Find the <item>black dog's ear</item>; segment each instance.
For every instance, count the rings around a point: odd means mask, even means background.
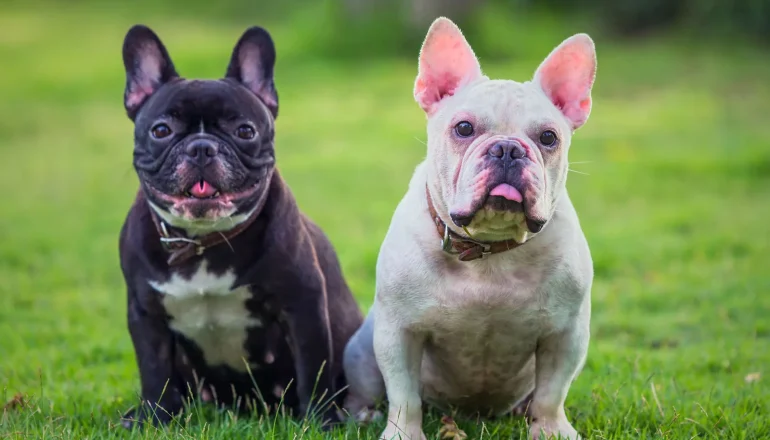
[[[148,27],[141,25],[135,25],[128,32],[123,43],[123,60],[126,73],[126,87],[124,95],[124,104],[129,117],[133,120],[141,106],[151,94],[155,92],[164,84],[174,78],[179,77],[166,49],[156,34]]]
[[[237,80],[259,97],[276,118],[278,111],[278,97],[274,84],[273,75],[276,53],[273,41],[269,33],[261,27],[252,27],[247,30],[236,44],[225,77]]]

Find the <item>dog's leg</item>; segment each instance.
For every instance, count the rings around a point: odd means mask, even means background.
[[[374,308],[372,308],[361,326],[346,345],[343,362],[346,379],[349,386],[344,408],[357,422],[367,422],[377,418],[378,414],[375,410],[376,404],[384,397],[385,389],[383,378],[376,361],[373,344],[374,320]]]
[[[309,295],[287,295],[283,307],[284,319],[294,360],[296,375],[296,388],[300,403],[300,416],[318,416],[327,428],[339,421],[334,405],[330,404],[326,407],[320,409],[319,404],[331,401],[336,391],[332,370],[334,363],[326,293],[323,282],[323,277],[319,276],[317,289],[313,290],[304,287],[295,289],[299,292],[314,292]]]
[[[529,419],[531,415],[530,406],[532,402],[534,395],[534,390],[523,399],[519,402],[514,407],[511,411],[511,415],[516,416],[522,416]]]
[[[135,423],[150,420],[154,423],[166,423],[183,410],[183,400],[178,385],[178,376],[174,367],[175,357],[175,341],[166,321],[163,317],[149,315],[139,302],[135,290],[129,287],[128,300],[128,325],[135,351],[140,375],[142,403],[138,409],[128,412],[123,418],[123,426],[130,429]],[[147,292],[149,296],[155,293]]]
[[[564,404],[569,388],[585,362],[589,339],[590,304],[587,304],[572,324],[564,330],[539,339],[536,354],[536,385],[533,399],[529,407],[530,423],[530,438],[539,440],[543,434],[547,439],[559,435],[564,439],[576,439],[580,438],[577,432],[568,421],[564,409]]]
[[[374,348],[377,362],[384,378],[389,404],[387,425],[380,438],[387,440],[425,440],[426,438],[422,431],[422,414],[420,390],[421,367],[423,350],[423,341],[421,337],[399,326],[393,318],[379,309],[374,321]]]

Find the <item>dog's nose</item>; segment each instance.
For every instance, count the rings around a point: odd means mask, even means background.
[[[496,143],[490,148],[488,152],[491,157],[502,160],[513,159],[513,160],[522,158],[526,156],[526,151],[523,145],[519,141],[513,140],[504,140]]]
[[[217,154],[218,150],[216,143],[206,139],[200,139],[190,142],[185,149],[185,153],[191,158],[202,163],[206,163]]]

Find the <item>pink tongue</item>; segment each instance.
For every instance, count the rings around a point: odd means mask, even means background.
[[[522,202],[523,198],[520,192],[515,188],[510,185],[506,184],[501,184],[493,188],[489,196],[500,196],[511,201]]]
[[[217,190],[205,180],[202,180],[194,185],[190,190],[190,192],[194,197],[199,198],[205,198],[210,197],[215,194]]]

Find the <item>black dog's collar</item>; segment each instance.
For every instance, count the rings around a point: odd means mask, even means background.
[[[164,249],[170,254],[167,260],[168,266],[176,266],[197,255],[202,255],[206,249],[225,243],[229,245],[231,240],[251,226],[262,210],[266,201],[269,190],[265,190],[259,200],[255,208],[247,219],[227,231],[213,232],[201,237],[190,238],[183,230],[169,226],[156,212],[150,205],[150,213],[161,243]]]

